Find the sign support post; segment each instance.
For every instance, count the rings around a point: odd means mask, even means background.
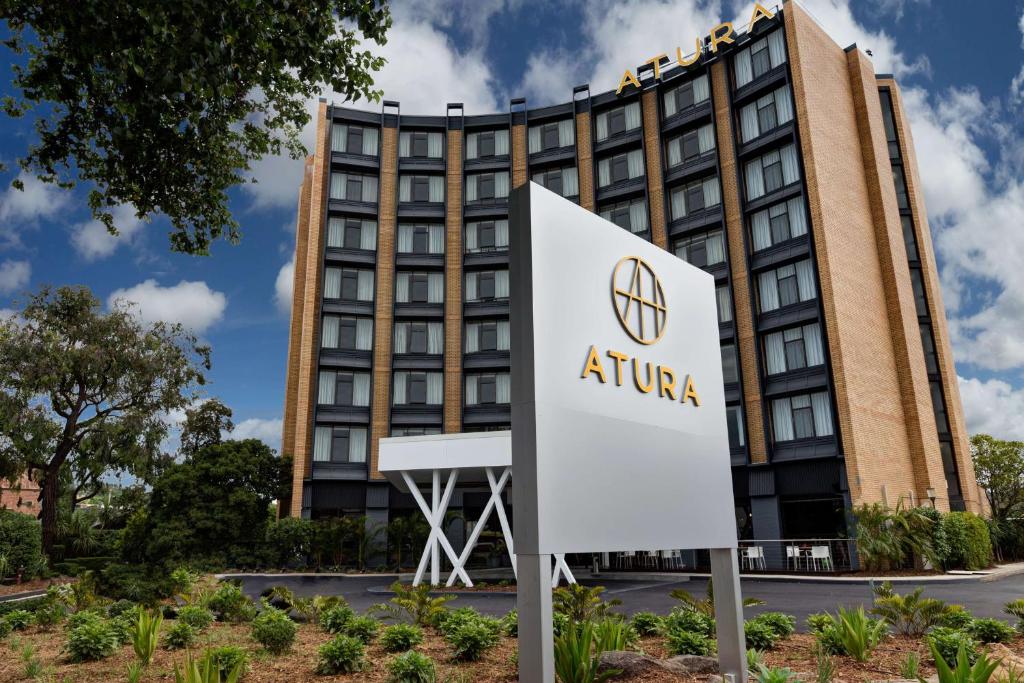
[[[518,568],[517,589],[517,606],[519,629],[519,681],[540,682],[554,681],[554,670],[551,571],[551,554],[517,555],[517,557]]]
[[[746,683],[747,677],[744,624],[736,548],[717,548],[710,550],[716,626],[720,672],[724,675],[731,674],[735,683]]]

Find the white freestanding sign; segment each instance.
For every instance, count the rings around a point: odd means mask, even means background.
[[[737,545],[714,282],[711,275],[534,183],[514,190],[511,200],[512,457],[515,528],[519,573],[520,681],[551,681],[550,590],[550,554],[570,552],[711,548],[717,595],[730,602],[739,598],[735,551]],[[722,670],[742,677],[742,622],[737,603],[718,618],[719,638],[726,637]]]

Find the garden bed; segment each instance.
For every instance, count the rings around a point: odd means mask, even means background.
[[[41,579],[37,579],[23,582],[19,584],[0,584],[0,597],[14,594],[46,590],[51,585],[55,585],[72,582],[76,579],[65,577],[57,577],[59,578]]]

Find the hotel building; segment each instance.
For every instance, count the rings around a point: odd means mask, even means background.
[[[567,103],[531,109],[523,99],[511,100],[509,112],[478,115],[451,103],[443,116],[404,116],[398,102],[385,101],[379,113],[320,104],[314,153],[308,158],[300,196],[282,453],[294,457],[294,488],[281,510],[309,518],[359,513],[377,521],[416,511],[412,498],[391,487],[377,471],[378,440],[385,436],[509,429],[509,190],[533,180],[715,276],[737,519],[741,539],[826,538],[848,535],[848,510],[862,503],[925,505],[979,511],[983,505],[972,467],[936,265],[911,134],[898,85],[890,75],[877,74],[861,49],[839,47],[801,7],[787,1],[776,13],[685,67],[670,59],[656,78],[650,66],[637,72],[641,86],[597,94],[580,85]],[[459,491],[452,506],[470,513],[488,499],[483,491]]]

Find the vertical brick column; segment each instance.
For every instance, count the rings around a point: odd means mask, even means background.
[[[386,117],[381,132],[377,256],[372,382],[369,469],[370,479],[384,479],[378,469],[379,439],[389,436],[391,383],[395,262],[395,237],[397,230],[398,130],[396,121],[394,126],[388,126]]]
[[[715,121],[716,138],[721,174],[720,182],[725,221],[736,333],[742,385],[743,403],[748,447],[752,464],[768,462],[760,374],[757,361],[757,344],[754,328],[754,303],[751,297],[750,274],[747,269],[744,222],[739,191],[740,173],[736,161],[726,63],[719,61],[712,65],[710,74]]]
[[[667,232],[667,224],[665,212],[664,190],[658,108],[659,103],[656,89],[644,91],[641,97],[643,126],[643,135],[646,164],[650,221],[652,233],[652,243],[664,249],[668,249]]]
[[[581,206],[592,212],[596,212],[594,176],[594,170],[591,127],[591,113],[588,106],[587,111],[580,112],[575,115],[576,144],[578,164],[579,196]]]
[[[513,124],[511,127],[511,150],[512,172],[511,176],[513,188],[520,187],[528,181],[527,128],[526,124]]]
[[[446,221],[445,266],[446,279],[444,312],[444,432],[462,432],[462,310],[463,178],[463,130],[460,125],[459,129],[447,131]]]
[[[308,219],[302,238],[304,242],[304,257],[300,259],[298,252],[300,241],[297,231],[297,250],[296,275],[302,262],[302,284],[300,290],[293,294],[293,311],[298,305],[302,311],[296,322],[293,312],[293,325],[298,324],[298,339],[297,368],[294,379],[294,440],[291,453],[294,459],[291,501],[291,515],[298,517],[302,514],[304,480],[311,470],[311,454],[313,419],[315,408],[314,398],[318,373],[320,323],[319,319],[323,272],[323,239],[328,188],[330,155],[329,147],[331,123],[328,119],[326,102],[321,99],[317,113],[317,128],[308,198]]]

